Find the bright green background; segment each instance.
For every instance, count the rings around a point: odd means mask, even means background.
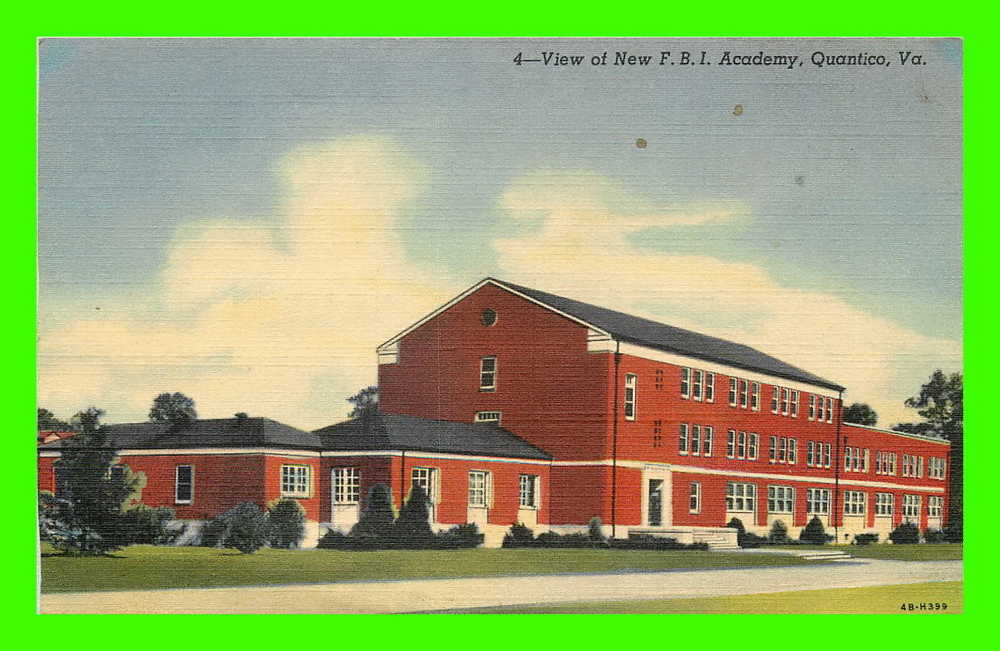
[[[269,14],[249,3],[176,3],[164,4],[124,4],[110,8],[87,3],[22,5],[36,15],[19,18],[5,11],[2,45],[7,63],[5,102],[9,148],[5,157],[10,209],[4,222],[5,325],[8,366],[4,379],[14,414],[10,428],[16,460],[10,464],[14,499],[5,501],[4,530],[6,537],[4,609],[6,641],[13,644],[84,647],[140,644],[146,649],[173,649],[222,642],[227,646],[336,648],[340,646],[391,645],[400,647],[539,648],[546,646],[672,646],[710,642],[738,648],[777,645],[786,648],[813,642],[848,647],[862,645],[957,646],[987,633],[996,600],[996,560],[987,544],[985,504],[996,493],[986,483],[987,404],[974,388],[984,386],[997,357],[989,339],[993,329],[995,219],[987,207],[994,139],[993,88],[996,77],[996,50],[986,18],[956,2],[932,4],[807,3],[785,6],[773,17],[758,3],[611,4],[592,9],[581,3],[562,5],[550,2],[477,8],[467,1],[441,11],[419,3],[401,12],[386,4],[358,3],[356,8],[321,2],[312,6],[283,4]],[[186,622],[150,620],[145,615],[109,620],[94,616],[37,617],[35,613],[34,486],[34,330],[35,296],[34,161],[35,49],[38,36],[310,36],[361,35],[552,36],[965,36],[966,88],[966,351],[968,394],[966,477],[967,582],[966,616],[887,622],[876,616],[844,622],[802,616],[767,622],[681,620],[634,616],[409,617],[386,623],[360,617],[290,622],[273,616],[185,616]]]

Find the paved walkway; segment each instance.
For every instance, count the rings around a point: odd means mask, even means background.
[[[702,597],[800,590],[962,580],[962,561],[907,562],[878,560],[863,560],[807,566],[741,569],[691,570],[639,573],[389,581],[283,586],[44,594],[41,598],[41,613],[241,613],[383,613],[474,608],[504,605],[585,601]]]

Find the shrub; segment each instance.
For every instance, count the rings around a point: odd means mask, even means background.
[[[511,526],[509,531],[504,537],[502,547],[507,548],[517,548],[530,547],[535,545],[535,539],[533,531],[521,523],[516,523]]]
[[[854,544],[859,545],[865,545],[877,543],[879,539],[879,533],[861,533],[854,536]]]
[[[150,507],[143,504],[139,504],[134,507],[124,511],[120,521],[122,541],[126,544],[145,544],[164,545],[172,543],[180,535],[181,531],[171,531],[168,527],[169,522],[174,519],[175,513],[172,509],[165,507]]]
[[[358,521],[351,530],[349,535],[356,538],[369,539],[380,544],[387,544],[392,535],[393,526],[395,515],[391,500],[389,488],[384,484],[376,484],[370,488],[366,502]]]
[[[535,545],[540,547],[555,548],[588,548],[592,546],[589,535],[581,533],[574,533],[562,535],[550,531],[540,534],[536,540]]]
[[[910,522],[903,522],[894,529],[889,535],[890,540],[895,544],[915,544],[920,542],[920,533],[917,525]]]
[[[482,544],[484,539],[484,534],[479,533],[476,523],[469,523],[457,525],[446,531],[436,534],[436,547],[442,549],[475,548]]]
[[[613,549],[632,550],[644,550],[657,551],[680,550],[707,550],[709,547],[707,543],[701,542],[688,544],[680,543],[674,538],[645,535],[634,535],[625,540],[611,540],[610,545]]]
[[[602,520],[598,517],[593,517],[588,524],[588,536],[592,544],[597,545],[607,545],[608,543],[601,529],[602,527]]]
[[[734,517],[728,522],[726,526],[737,530],[737,539],[739,547],[748,548],[753,548],[758,547],[762,544],[768,542],[767,538],[755,535],[746,531],[742,521],[738,518]]]
[[[261,510],[257,504],[250,502],[244,502],[221,514],[206,524],[202,531],[202,546],[234,548],[245,554],[253,553],[267,544],[270,532],[267,513]]]
[[[422,548],[431,547],[434,536],[429,523],[429,511],[426,494],[420,486],[413,486],[409,498],[400,513],[392,528],[392,538],[396,545],[405,548]]]
[[[924,538],[925,542],[934,544],[947,542],[948,536],[946,531],[938,529],[928,529],[924,534]]]
[[[305,510],[297,500],[286,498],[276,500],[270,504],[268,516],[269,524],[269,543],[272,548],[289,549],[298,547],[305,535]]]
[[[821,520],[818,516],[814,516],[801,531],[799,538],[801,542],[812,544],[826,544],[832,537],[827,535],[823,524]]]
[[[351,549],[356,540],[341,532],[330,528],[319,540],[317,544],[317,549]]]
[[[775,520],[773,523],[767,538],[768,542],[772,544],[784,544],[789,542],[788,531],[787,527],[782,520]]]

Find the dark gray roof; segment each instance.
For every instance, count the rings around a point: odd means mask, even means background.
[[[505,429],[489,423],[468,423],[426,419],[394,414],[380,414],[369,420],[356,419],[325,427],[314,432],[322,439],[323,450],[401,450],[549,460],[551,456]]]
[[[106,434],[105,447],[116,449],[163,449],[209,447],[249,448],[254,447],[276,447],[300,449],[320,449],[320,440],[317,435],[266,418],[252,417],[244,419],[231,418],[223,419],[204,419],[194,421],[187,427],[173,432],[167,424],[146,422],[108,425],[103,429]],[[50,449],[60,449],[72,444],[72,438],[39,446],[39,450]]]
[[[783,378],[801,381],[839,391],[844,387],[763,353],[748,346],[713,337],[559,296],[496,279],[490,279],[564,313],[606,331],[619,340],[642,345],[673,353],[725,364],[739,368],[758,371]]]

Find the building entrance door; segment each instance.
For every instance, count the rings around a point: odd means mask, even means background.
[[[648,526],[662,526],[663,518],[663,487],[664,481],[661,479],[648,479],[648,500],[647,498],[648,511],[647,516]]]

